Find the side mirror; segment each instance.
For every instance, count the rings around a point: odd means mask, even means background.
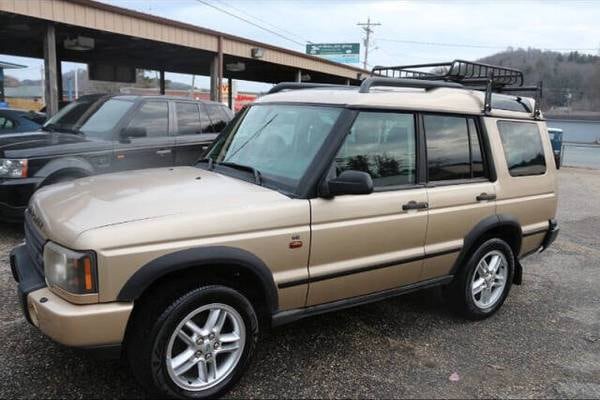
[[[121,139],[125,139],[146,137],[147,133],[146,128],[140,127],[127,127],[122,130],[120,135]]]
[[[373,182],[371,176],[366,172],[351,170],[344,171],[337,177],[326,181],[321,191],[323,197],[332,197],[340,195],[355,194],[353,195],[369,194],[373,192]]]

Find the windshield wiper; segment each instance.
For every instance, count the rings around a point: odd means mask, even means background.
[[[218,165],[229,167],[241,170],[244,170],[252,172],[254,176],[255,182],[257,185],[262,186],[262,178],[261,174],[259,170],[253,167],[232,162],[226,161],[215,163]]]

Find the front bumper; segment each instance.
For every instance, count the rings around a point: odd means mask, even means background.
[[[111,303],[84,305],[73,304],[56,295],[47,288],[43,276],[35,269],[24,244],[12,250],[10,258],[12,274],[18,283],[18,292],[24,315],[28,321],[38,328],[45,334],[57,342],[68,346],[81,347],[95,347],[120,344],[123,340],[128,320],[133,308],[133,303]]]
[[[32,195],[39,186],[43,178],[24,178],[22,179],[0,179],[0,220],[7,222],[21,222],[23,218],[23,214]]]

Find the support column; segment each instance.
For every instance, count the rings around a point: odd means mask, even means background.
[[[210,100],[221,102],[222,98],[221,86],[223,78],[223,38],[219,35],[218,42],[218,47],[217,52],[214,57],[212,61],[210,71],[211,75]]]
[[[165,95],[165,74],[164,70],[160,70],[159,73],[159,91],[160,95]]]
[[[301,70],[297,70],[295,80],[295,82],[301,83],[302,81],[302,72]]]
[[[44,91],[47,117],[53,116],[58,110],[58,86],[57,67],[56,44],[55,26],[52,24],[48,24],[46,30],[43,41],[44,63],[44,80],[45,86]]]
[[[63,87],[62,70],[62,66],[61,62],[58,58],[58,54],[57,56],[56,70],[57,78],[57,88],[58,106],[57,110],[61,109],[60,108],[60,105],[64,98]]]
[[[232,111],[233,109],[233,90],[232,79],[230,78],[227,79],[228,89],[228,98],[227,100],[228,106]]]
[[[0,102],[4,102],[5,100],[4,81],[4,69],[2,68],[0,68]]]

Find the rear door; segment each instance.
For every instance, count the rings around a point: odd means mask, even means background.
[[[415,115],[411,113],[367,111],[360,111],[336,158],[334,173],[338,174],[345,170],[357,170],[369,173],[374,181],[374,192],[367,195],[346,195],[328,199],[319,198],[311,200],[311,222],[310,285],[307,305],[314,305],[376,292],[413,283],[419,280],[422,269],[427,218],[426,202],[427,198],[425,186],[417,184],[416,152],[417,144]]]
[[[175,165],[193,165],[206,151],[217,135],[213,130],[206,109],[202,103],[193,102],[175,101],[175,119],[176,125],[175,130],[176,134]]]
[[[129,132],[133,134],[117,138],[115,154],[115,170],[123,170],[172,166],[174,162],[174,150],[175,140],[170,130],[171,126],[169,115],[169,105],[167,100],[147,100],[142,102],[124,128],[124,132]]]
[[[449,274],[462,248],[464,238],[481,220],[496,214],[495,187],[490,179],[491,173],[488,166],[484,142],[478,118],[474,117],[438,114],[425,114],[422,118],[425,136],[427,159],[429,217],[425,247],[425,258],[421,280],[425,280]]]

